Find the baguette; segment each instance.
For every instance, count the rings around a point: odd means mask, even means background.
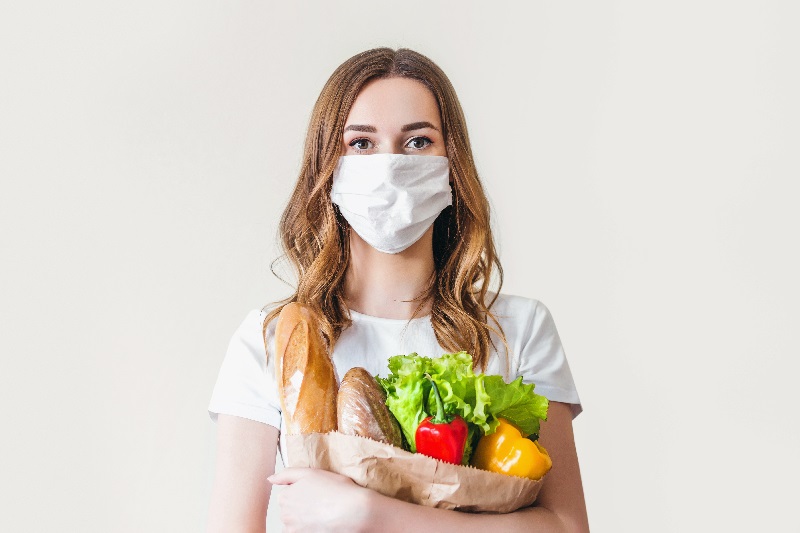
[[[298,303],[290,303],[283,307],[277,321],[275,335],[275,356],[276,374],[279,396],[288,434],[323,433],[337,430],[336,406],[338,387],[335,370],[320,333],[318,321],[313,311]]]
[[[399,424],[386,406],[384,392],[376,380],[366,369],[359,367],[354,367],[345,374],[340,387],[337,400],[338,426],[339,432],[350,435],[357,435],[402,448],[402,438]]]

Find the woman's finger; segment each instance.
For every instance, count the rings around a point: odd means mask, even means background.
[[[279,472],[272,475],[267,478],[270,483],[274,485],[290,485],[311,474],[312,470],[311,468],[301,467],[288,467]]]

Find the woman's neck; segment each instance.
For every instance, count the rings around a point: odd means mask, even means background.
[[[357,312],[376,317],[396,319],[409,319],[415,316],[424,316],[430,313],[431,306],[429,300],[422,301],[416,300],[427,291],[435,269],[432,247],[432,226],[419,240],[406,250],[397,254],[388,254],[377,251],[352,231],[350,238],[350,262],[346,271],[344,291],[348,307]]]

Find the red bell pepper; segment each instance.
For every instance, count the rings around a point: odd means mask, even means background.
[[[469,428],[463,418],[458,415],[446,415],[443,402],[437,387],[429,374],[424,375],[431,382],[436,399],[437,409],[436,415],[425,418],[418,427],[415,433],[415,437],[417,452],[449,463],[461,464]]]

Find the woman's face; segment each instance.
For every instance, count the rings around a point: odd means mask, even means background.
[[[382,153],[447,156],[439,112],[435,98],[431,91],[420,82],[412,79],[395,77],[373,80],[364,86],[354,102],[345,124],[343,139],[343,155],[364,155]]]

